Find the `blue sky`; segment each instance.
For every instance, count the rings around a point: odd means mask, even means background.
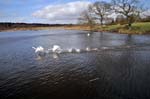
[[[77,13],[79,9],[82,10],[90,3],[97,1],[98,0],[0,0],[0,22],[18,22],[35,23],[67,23],[75,22],[75,15],[76,17],[78,16],[74,13]],[[145,3],[148,7],[150,4],[150,0],[145,0]],[[72,9],[75,10],[73,14],[71,11]],[[104,0],[109,2],[111,0]],[[55,13],[56,10],[59,13]],[[57,6],[57,7],[54,6],[58,5]],[[64,11],[61,10],[63,9]],[[73,19],[70,18],[72,17]],[[56,16],[57,14],[57,18]]]

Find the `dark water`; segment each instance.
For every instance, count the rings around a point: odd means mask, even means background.
[[[109,33],[94,33],[89,37],[87,36],[85,31],[61,30],[50,30],[48,31],[29,31],[7,32],[1,32],[0,35],[0,99],[4,99],[9,98],[14,99],[63,99],[61,98],[70,99],[133,99],[146,99],[150,98],[150,35],[141,36],[135,35],[133,36]],[[111,49],[97,51],[78,53],[65,53],[58,56],[60,58],[54,59],[52,54],[49,54],[37,61],[37,56],[31,46],[38,46],[40,45],[47,49],[52,47],[55,43],[65,48],[79,48],[83,49],[87,47],[97,48],[107,47]]]

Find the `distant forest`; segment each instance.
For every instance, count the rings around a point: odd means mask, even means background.
[[[0,25],[0,30],[3,30],[17,28],[26,28],[39,27],[50,27],[63,26],[71,26],[74,24],[47,24],[33,23],[17,23],[5,22],[1,22]]]

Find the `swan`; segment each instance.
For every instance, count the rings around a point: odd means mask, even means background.
[[[67,52],[72,53],[73,51],[73,49],[71,48],[67,50],[69,51]]]
[[[90,34],[90,33],[88,33],[87,35],[89,38]]]
[[[42,46],[38,46],[36,49],[36,47],[32,47],[35,51],[35,53],[40,52],[44,52],[44,48]]]
[[[92,50],[88,47],[87,46],[86,51],[90,51]]]
[[[75,49],[76,52],[80,53],[82,51],[79,49]]]
[[[62,50],[60,46],[56,45],[53,45],[52,52],[59,53],[61,53]]]
[[[37,46],[39,47],[31,47],[35,50],[35,54],[36,53],[40,56],[45,56],[46,53],[45,52],[43,47],[41,46]]]

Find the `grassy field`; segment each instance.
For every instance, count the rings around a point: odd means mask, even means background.
[[[135,23],[131,25],[133,26],[129,29],[125,26],[127,25],[118,25],[120,24],[116,25],[109,25],[101,27],[99,26],[95,28],[95,30],[102,31],[106,31],[115,32],[129,34],[150,34],[150,22],[142,22],[140,23]]]

